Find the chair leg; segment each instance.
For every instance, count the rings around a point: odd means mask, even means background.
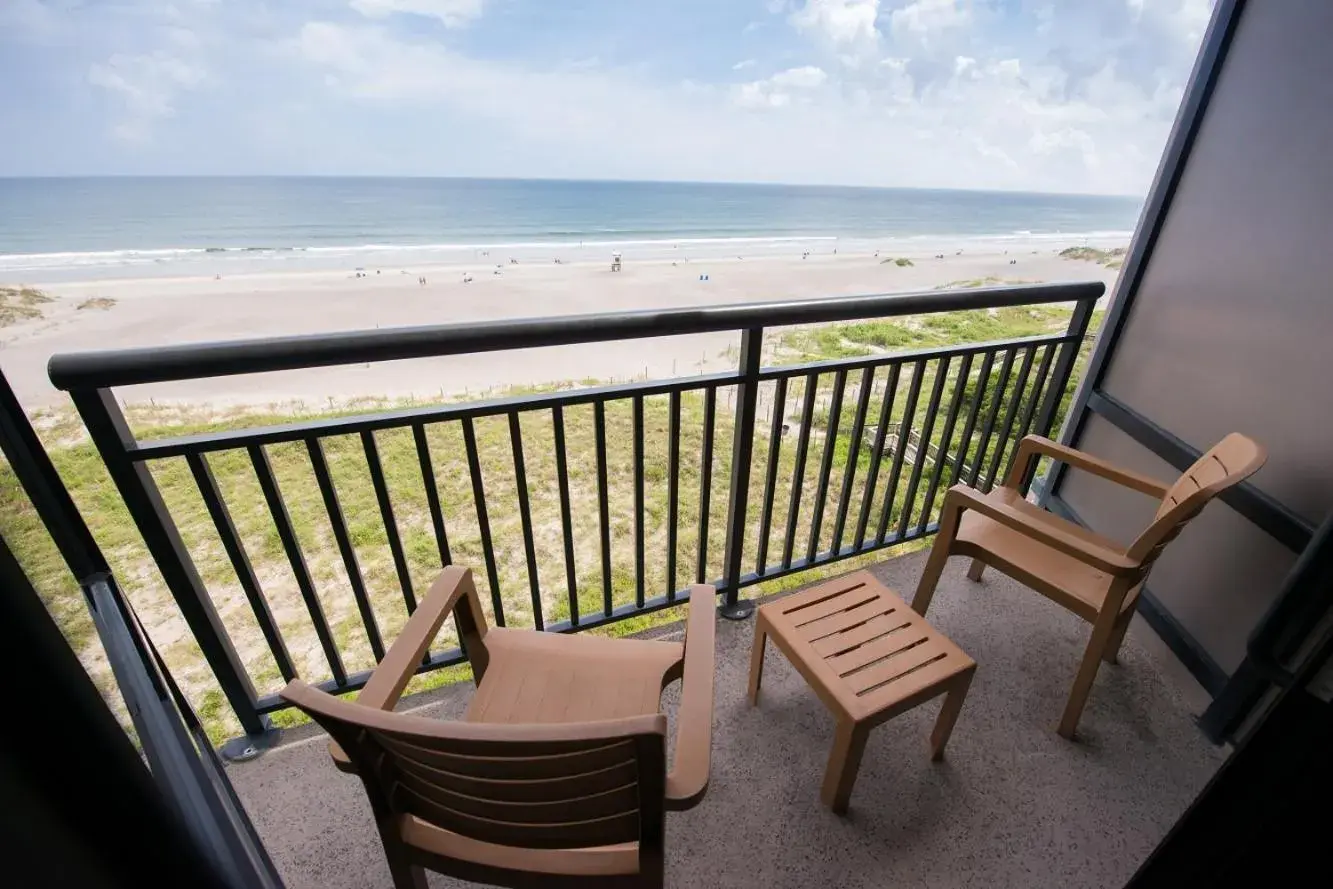
[[[944,750],[961,710],[975,672],[975,667],[957,678],[946,696],[930,738],[932,755],[932,761],[939,761],[943,758]]]
[[[837,724],[834,742],[826,769],[821,795],[822,801],[836,814],[845,814],[856,779],[870,729],[868,725],[840,719]]]
[[[749,704],[753,706],[757,705],[759,691],[761,683],[767,634],[765,621],[762,615],[758,615],[755,622],[755,633],[753,642],[749,675],[748,696]]]
[[[939,579],[948,560],[951,540],[937,534],[912,602],[912,609],[924,617],[933,598]]]
[[[1124,614],[1113,630],[1102,656],[1104,662],[1110,664],[1119,664],[1118,655],[1133,615],[1132,609]]]
[[[401,845],[386,842],[385,849],[391,875],[395,889],[429,889],[423,867],[410,863]]]
[[[967,577],[974,582],[979,582],[982,578],[983,572],[985,568],[985,563],[978,559],[973,559],[967,572]]]
[[[1103,622],[1099,621],[1094,628],[1072,687],[1065,709],[1058,727],[1058,734],[1068,740],[1073,740],[1077,724],[1083,711],[1099,668],[1104,653],[1115,630],[1115,623],[1109,621]]]

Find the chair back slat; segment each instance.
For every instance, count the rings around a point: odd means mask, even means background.
[[[660,836],[645,836],[645,831],[660,831],[665,769],[665,717],[660,714],[609,721],[558,725],[499,725],[441,722],[365,708],[307,687],[299,692],[298,705],[323,726],[345,751],[378,806],[392,815],[413,816],[437,827],[482,842],[528,849],[579,849],[638,842],[660,847]]]
[[[398,759],[473,778],[505,778],[525,781],[558,778],[594,772],[632,759],[634,755],[633,743],[626,741],[590,745],[581,749],[550,745],[550,752],[537,756],[498,756],[493,753],[494,747],[486,748],[489,755],[463,754],[437,748],[402,735],[376,732],[376,740]]]
[[[580,793],[587,794],[601,793],[637,781],[637,763],[632,758],[605,768],[586,772],[573,772],[559,777],[547,778],[482,777],[454,772],[449,774],[449,786],[461,794],[502,802],[539,803],[551,800],[577,798]],[[403,772],[428,780],[433,780],[439,771],[431,766],[399,758],[397,765]]]
[[[504,821],[465,812],[444,803],[439,793],[428,795],[401,782],[395,789],[391,801],[397,811],[415,816],[452,832],[489,843],[531,849],[586,848],[638,841],[639,837],[639,815],[636,800],[633,806],[601,817],[574,820],[573,807],[568,805],[564,812],[545,822],[522,822]]]
[[[1213,498],[1247,478],[1260,468],[1266,460],[1266,450],[1255,441],[1239,433],[1231,433],[1192,464],[1166,492],[1151,524],[1129,547],[1126,554],[1131,558],[1140,560],[1145,569],[1151,566],[1165,549]]]

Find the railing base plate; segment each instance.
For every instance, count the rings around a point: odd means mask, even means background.
[[[272,727],[258,734],[244,735],[228,740],[221,745],[219,752],[223,759],[229,762],[244,762],[255,759],[265,751],[278,743],[281,737],[282,732],[281,728]]]
[[[735,621],[745,620],[752,615],[756,607],[754,602],[750,600],[739,600],[732,604],[724,604],[718,607],[718,612],[725,618]]]

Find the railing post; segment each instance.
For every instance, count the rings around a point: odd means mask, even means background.
[[[273,739],[268,720],[258,712],[255,691],[147,467],[129,458],[129,450],[137,443],[110,389],[75,389],[69,393],[77,409],[166,584],[247,736],[225,744],[222,753],[232,759],[249,758],[270,744]]]
[[[1035,434],[1045,437],[1049,436],[1059,404],[1067,386],[1088,329],[1096,303],[1096,299],[1085,299],[1077,303],[1070,319],[1066,333],[1074,339],[1063,347],[1056,361],[1048,388],[1033,428]],[[1026,470],[1021,480],[1020,489],[1026,494],[1033,480],[1036,464],[1035,460]]]
[[[724,568],[724,603],[720,608],[721,615],[733,620],[745,619],[753,613],[754,602],[739,600],[739,586],[746,527],[750,474],[752,458],[763,334],[763,327],[751,327],[742,332],[739,365],[741,380],[737,386],[737,410],[734,424]]]

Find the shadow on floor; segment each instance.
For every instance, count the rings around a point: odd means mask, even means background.
[[[720,621],[712,783],[703,804],[691,811],[667,816],[667,885],[685,887],[1064,887],[1122,886],[1224,759],[1225,751],[1209,744],[1195,726],[1186,698],[1131,631],[1118,666],[1103,666],[1080,725],[1079,743],[1064,742],[1053,732],[1090,629],[1086,623],[994,571],[978,585],[965,579],[966,559],[953,559],[941,581],[929,615],[931,622],[976,659],[979,668],[943,763],[930,764],[926,741],[940,701],[929,702],[872,732],[847,816],[841,819],[819,806],[819,787],[833,731],[833,720],[774,646],[769,646],[759,708],[749,709],[744,698],[753,623]],[[392,886],[360,782],[333,770],[321,734],[301,732],[252,763],[232,766],[228,771],[289,889]],[[909,600],[926,555],[920,553],[876,565],[874,573]],[[412,701],[424,715],[449,718],[463,712],[472,687],[455,686]],[[431,887],[465,885],[433,874]],[[674,711],[676,686],[665,697]]]

